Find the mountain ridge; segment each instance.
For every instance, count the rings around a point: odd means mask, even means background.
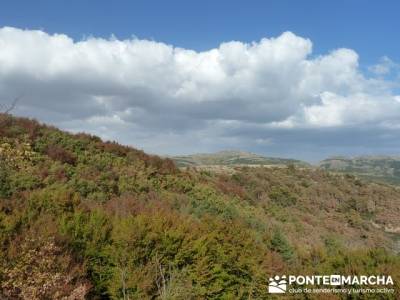
[[[377,181],[396,185],[400,184],[400,156],[382,155],[369,155],[347,156],[340,155],[329,157],[315,164],[311,164],[307,162],[296,159],[276,157],[271,157],[240,150],[224,150],[212,153],[200,153],[187,155],[173,156],[169,157],[176,163],[178,167],[199,167],[208,168],[211,170],[220,170],[212,166],[219,167],[217,166],[229,168],[243,166],[265,166],[280,167],[290,165],[305,168],[319,168],[327,171],[352,174],[368,180]]]
[[[250,152],[239,150],[223,150],[218,152],[210,153],[198,153],[189,155],[185,155],[175,156],[169,157],[176,162],[179,167],[191,166],[210,165],[220,165],[224,166],[235,165],[286,165],[291,164],[299,166],[311,166],[308,163],[300,160],[287,158],[275,157],[270,157],[257,154]]]
[[[353,174],[369,180],[372,180],[384,182],[392,184],[400,184],[400,157],[396,156],[376,155],[373,156],[369,155],[364,156],[346,157],[334,157],[328,158],[319,162],[318,167],[328,171]]]

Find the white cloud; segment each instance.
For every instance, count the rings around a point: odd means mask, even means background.
[[[360,125],[370,123],[378,125],[382,122],[386,122],[390,119],[397,119],[400,115],[400,107],[396,101],[397,97],[381,97],[368,95],[363,93],[351,94],[351,96],[342,96],[329,92],[325,92],[321,94],[321,103],[304,108],[304,114],[306,123],[317,127],[332,126],[355,125]]]
[[[5,27],[0,29],[0,99],[9,99],[22,93],[26,94],[18,109],[18,113],[39,118],[71,130],[86,130],[155,152],[179,152],[235,147],[245,148],[254,145],[268,145],[279,142],[279,136],[274,130],[322,130],[326,128],[337,128],[371,126],[388,130],[388,124],[397,124],[400,117],[400,98],[390,89],[391,83],[381,78],[368,78],[360,71],[357,52],[350,49],[338,49],[318,57],[312,57],[312,42],[288,31],[275,38],[267,38],[249,44],[236,41],[224,43],[217,48],[202,52],[179,48],[153,41],[136,39],[126,40],[91,38],[77,42],[62,34],[50,35],[42,31],[27,30]],[[390,65],[395,64],[387,58],[371,69],[378,75],[386,74]],[[253,134],[241,135],[239,128],[253,128]]]
[[[381,61],[377,64],[370,67],[369,68],[370,71],[379,76],[382,76],[387,75],[393,71],[394,69],[398,69],[399,67],[399,65],[397,64],[388,57],[387,56],[383,56],[380,60]]]

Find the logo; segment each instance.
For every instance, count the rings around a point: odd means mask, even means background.
[[[269,283],[268,290],[269,293],[285,293],[287,289],[287,282],[286,277],[285,275],[281,276],[282,277],[276,276],[274,277],[269,279]]]
[[[286,275],[281,276],[277,275],[269,278],[268,288],[268,292],[276,294],[291,293],[318,293],[322,292],[343,293],[394,293],[394,289],[392,288],[380,287],[383,285],[393,286],[394,284],[392,277],[383,275],[362,275],[358,276],[352,275],[339,275],[335,274],[335,275]],[[316,286],[314,288],[309,286]],[[289,287],[293,285],[295,287]]]
[[[335,286],[340,286],[342,283],[341,276],[339,275],[330,275],[330,285]]]

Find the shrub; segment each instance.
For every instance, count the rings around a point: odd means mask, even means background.
[[[60,161],[60,162],[69,164],[74,165],[75,165],[76,161],[76,157],[70,152],[59,146],[55,145],[49,145],[46,150],[46,154],[51,158],[54,160]]]
[[[272,201],[278,205],[285,207],[291,206],[296,204],[297,200],[296,196],[290,192],[284,187],[273,187],[272,191],[269,193],[269,197]]]
[[[283,259],[288,260],[292,259],[294,255],[294,251],[292,247],[290,245],[286,238],[280,230],[275,230],[272,237],[270,242],[271,244],[271,250],[275,251],[281,254],[283,258]]]

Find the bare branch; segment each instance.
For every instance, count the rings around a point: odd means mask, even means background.
[[[3,113],[6,114],[10,113],[13,109],[15,109],[16,106],[18,102],[22,97],[22,95],[17,97],[12,101],[12,102],[10,106],[7,107],[7,106],[3,104],[3,105],[0,106],[0,109],[4,110]]]
[[[5,104],[0,104],[0,127],[2,127],[6,125],[9,122],[10,118],[9,113],[13,110],[14,110],[18,102],[22,97],[22,95],[20,96],[15,98],[9,106]]]

